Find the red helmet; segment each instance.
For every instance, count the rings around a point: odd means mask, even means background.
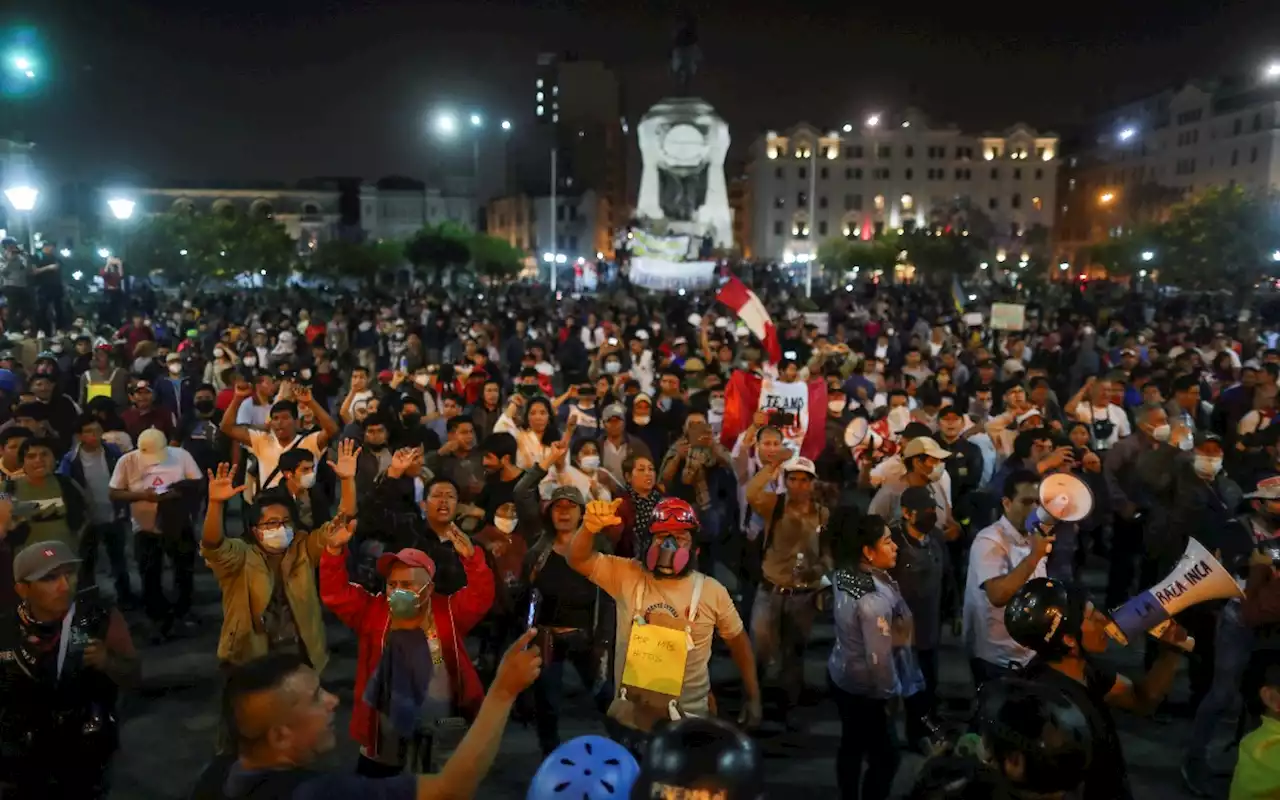
[[[649,532],[653,534],[663,532],[686,531],[692,531],[697,529],[699,524],[696,513],[689,503],[679,498],[667,497],[658,502],[651,513]]]

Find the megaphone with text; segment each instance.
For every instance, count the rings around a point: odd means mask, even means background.
[[[1039,490],[1039,507],[1027,518],[1026,527],[1029,533],[1051,534],[1053,526],[1062,522],[1076,522],[1086,518],[1093,508],[1094,502],[1092,491],[1082,480],[1068,473],[1056,473],[1048,476],[1041,482]]]
[[[1155,585],[1132,598],[1123,605],[1111,612],[1106,631],[1109,636],[1122,644],[1128,644],[1130,638],[1139,637],[1145,631],[1158,638],[1162,634],[1173,616],[1190,606],[1209,600],[1243,596],[1242,591],[1230,573],[1193,537],[1170,574]],[[1186,649],[1191,649],[1195,640],[1188,638]]]

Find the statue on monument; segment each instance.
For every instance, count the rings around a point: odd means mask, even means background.
[[[671,69],[683,93],[688,94],[692,80],[696,74],[701,60],[701,51],[699,46],[695,19],[691,15],[675,35],[671,56]]]

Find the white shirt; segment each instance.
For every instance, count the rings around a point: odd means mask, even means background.
[[[271,402],[261,404],[257,403],[256,398],[251,398],[242,402],[237,412],[236,424],[244,426],[263,427],[267,425],[270,415]]]
[[[1091,426],[1091,436],[1093,432],[1092,426],[1096,422],[1111,421],[1112,429],[1109,435],[1105,438],[1099,439],[1095,434],[1095,442],[1098,450],[1108,450],[1122,438],[1129,436],[1132,432],[1128,417],[1121,408],[1109,403],[1105,410],[1096,409],[1090,402],[1084,401],[1077,404],[1075,412],[1075,419]]]
[[[993,607],[983,585],[988,581],[1008,574],[1032,552],[1030,537],[1015,529],[1006,517],[1002,517],[996,523],[980,531],[975,538],[970,552],[963,610],[963,633],[966,650],[970,657],[1003,666],[1014,662],[1024,665],[1030,661],[1035,653],[1013,641],[1004,625],[1004,608]],[[1046,578],[1046,560],[1041,559],[1029,579]]]
[[[161,494],[178,481],[199,479],[203,476],[191,455],[181,448],[169,446],[166,450],[166,459],[157,464],[147,464],[142,459],[142,453],[136,450],[122,456],[117,462],[110,484],[113,489],[139,492],[151,489]],[[158,503],[138,501],[131,504],[132,529],[136,532],[143,531],[158,533],[156,523]]]
[[[266,489],[278,483],[284,475],[276,469],[281,455],[292,447],[293,441],[281,444],[274,432],[249,429],[251,443],[249,448],[258,463],[259,490]],[[322,456],[320,445],[321,432],[317,431],[302,438],[296,447],[309,451],[315,456],[317,464]]]

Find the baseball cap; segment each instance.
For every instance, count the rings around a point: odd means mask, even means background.
[[[652,399],[649,395],[642,392],[635,395],[632,400],[633,406],[638,403],[643,402],[652,407]]]
[[[130,391],[133,392],[142,391],[144,390],[149,391],[153,391],[150,382],[145,379],[138,379],[131,384]]]
[[[170,363],[175,362],[179,362],[182,360],[182,356],[176,352],[170,352],[166,357],[166,362]]]
[[[585,506],[585,501],[579,489],[573,486],[558,486],[552,493],[549,500],[549,506],[554,506],[556,502],[563,500],[567,500],[579,506]]]
[[[692,357],[685,361],[684,368],[687,372],[700,372],[705,370],[705,364],[700,358]]]
[[[14,557],[13,570],[15,581],[24,583],[40,580],[56,569],[66,565],[79,564],[81,561],[69,545],[59,540],[47,540],[26,546]]]
[[[950,458],[952,453],[942,448],[931,437],[923,436],[910,441],[904,449],[902,454],[903,460],[921,455],[927,455],[942,460]]]
[[[384,578],[388,577],[390,570],[394,564],[399,563],[414,567],[425,568],[433,580],[436,572],[435,562],[423,551],[412,548],[406,548],[397,552],[385,553],[380,556],[375,564],[378,574]]]
[[[801,456],[797,456],[790,459],[782,465],[782,469],[784,474],[792,472],[801,472],[816,477],[816,469],[814,463],[809,459]]]
[[[1020,424],[1031,419],[1043,419],[1042,413],[1037,409],[1034,408],[1017,417],[1016,423]]]
[[[1254,491],[1244,495],[1244,499],[1260,499],[1269,500],[1280,499],[1280,475],[1276,475],[1260,480]]]
[[[687,339],[682,336],[677,336],[672,342],[673,347],[687,344]]]
[[[376,380],[382,383],[390,383],[394,377],[394,373],[390,370],[384,370],[377,372]]]
[[[902,494],[900,498],[900,504],[902,508],[914,511],[925,510],[936,508],[936,502],[930,491],[925,487],[908,487]]]
[[[606,422],[614,418],[618,418],[625,419],[626,413],[625,406],[619,403],[612,403],[604,408],[602,415],[602,422]]]
[[[149,428],[141,433],[138,439],[138,450],[143,463],[154,465],[164,461],[167,455],[167,440],[163,432],[155,428]]]

